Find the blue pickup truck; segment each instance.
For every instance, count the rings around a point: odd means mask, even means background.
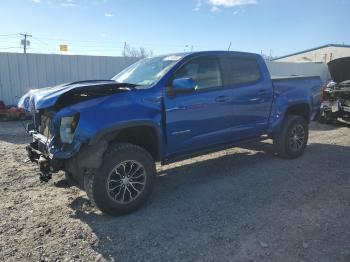
[[[39,165],[42,180],[47,181],[54,172],[63,171],[70,180],[74,180],[79,187],[87,192],[89,199],[103,212],[114,215],[124,214],[140,207],[150,194],[156,178],[155,162],[166,163],[230,147],[250,141],[271,138],[278,155],[287,158],[297,158],[303,153],[308,141],[308,125],[319,111],[322,83],[319,77],[280,77],[272,80],[267,67],[261,56],[249,53],[218,51],[208,51],[176,54],[143,59],[130,66],[110,80],[99,80],[83,81],[30,91],[20,99],[19,106],[33,112],[33,123],[28,125],[27,131],[32,135],[33,141],[27,148],[29,159]]]

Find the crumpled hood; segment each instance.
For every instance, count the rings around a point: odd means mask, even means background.
[[[87,81],[82,81],[50,87],[32,90],[23,96],[21,98],[18,103],[18,107],[22,108],[28,111],[33,112],[34,110],[52,107],[55,106],[60,99],[63,100],[63,96],[64,97],[71,100],[74,96],[78,96],[82,99],[76,101],[80,101],[97,97],[111,94],[119,92],[124,90],[129,90],[134,87],[134,85],[118,83],[113,80],[89,80]]]

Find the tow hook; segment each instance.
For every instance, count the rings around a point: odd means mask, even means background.
[[[38,161],[39,166],[40,170],[40,175],[39,173],[40,181],[43,182],[48,182],[52,177],[52,172],[51,174],[49,159],[48,159],[41,155]]]

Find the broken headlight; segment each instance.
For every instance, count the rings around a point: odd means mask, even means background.
[[[61,118],[60,131],[60,138],[62,143],[68,143],[68,144],[72,143],[74,136],[75,131],[78,124],[79,118],[79,114],[76,114],[76,115],[68,117],[63,117]]]

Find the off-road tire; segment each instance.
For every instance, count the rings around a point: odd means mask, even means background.
[[[283,125],[279,133],[274,137],[273,142],[276,153],[281,157],[286,158],[296,158],[300,156],[304,153],[307,143],[309,134],[309,130],[307,121],[303,117],[296,115],[287,115],[284,120]],[[293,130],[297,127],[302,128],[304,133],[304,137],[303,141],[300,146],[297,150],[292,148],[290,140],[293,135],[292,134]]]
[[[103,161],[100,167],[93,173],[86,176],[84,180],[84,187],[90,201],[103,212],[110,215],[122,215],[133,211],[141,207],[145,203],[152,191],[156,176],[155,162],[151,155],[144,149],[136,145],[125,143],[118,143],[110,146],[104,155]],[[143,189],[136,199],[131,202],[122,204],[114,202],[108,194],[107,183],[108,178],[111,172],[116,166],[124,161],[129,161],[127,160],[136,161],[142,165],[146,174],[145,184]]]

